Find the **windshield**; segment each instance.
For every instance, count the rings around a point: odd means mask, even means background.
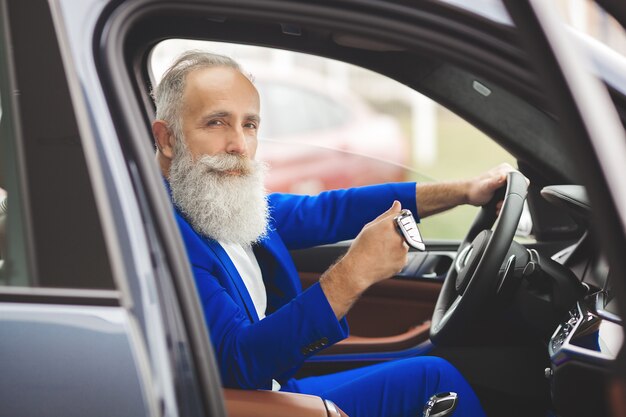
[[[594,1],[586,0],[556,0],[558,8],[561,12],[561,17],[571,28],[588,35],[626,57],[626,33],[618,22]],[[501,0],[436,0],[442,3],[446,3],[501,24],[514,25],[504,5]]]

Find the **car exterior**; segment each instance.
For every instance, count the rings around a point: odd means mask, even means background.
[[[571,79],[579,80],[599,109],[625,113],[622,78],[607,70],[621,63],[593,67],[609,87],[614,108],[580,73],[584,66],[561,51],[570,44],[549,31],[546,39],[531,39],[546,30],[545,11],[538,1],[506,3],[520,30],[435,1],[413,5],[402,2],[341,2],[315,5],[304,2],[207,1],[203,2],[38,0],[30,2],[3,0],[0,4],[2,26],[0,56],[2,111],[2,187],[8,191],[7,240],[0,277],[0,414],[14,416],[54,415],[220,416],[255,395],[253,409],[236,409],[243,415],[260,415],[276,403],[285,415],[295,415],[299,400],[263,393],[237,399],[222,390],[184,249],[174,222],[170,204],[154,161],[149,128],[151,107],[145,59],[154,43],[166,36],[194,36],[266,44],[318,54],[338,56],[402,80],[451,107],[519,156],[521,170],[535,182],[585,184],[595,210],[580,220],[543,206],[540,196],[530,197],[537,241],[528,247],[547,253],[570,248],[581,257],[567,267],[573,272],[593,266],[586,283],[619,300],[626,301],[619,280],[607,288],[608,267],[619,278],[625,262],[620,256],[626,234],[620,167],[626,151],[610,140],[623,137],[623,126],[579,106]],[[498,377],[498,355],[464,349],[455,352],[478,359],[461,363],[470,376],[501,381],[504,389],[523,391],[541,411],[569,416],[586,407],[605,413],[613,406],[600,397],[609,373],[626,376],[615,355],[601,358],[583,353],[562,363],[563,355],[550,358],[543,344],[536,360],[520,356],[511,362],[510,352],[531,352],[518,347],[495,346],[505,363],[533,364],[516,379]],[[449,242],[426,242],[434,257],[420,260],[420,276],[409,274],[367,301],[375,304],[386,293],[397,310],[409,302],[401,294],[436,294],[458,246]],[[346,350],[310,361],[334,370],[338,363],[367,363],[440,350],[423,341],[387,350]],[[338,254],[339,248],[317,248],[313,258],[304,253],[304,272],[312,272],[323,263],[324,253]],[[572,123],[571,143],[556,133],[557,124],[548,109]],[[393,315],[383,333],[396,321],[392,334],[364,334],[388,349],[382,338],[394,336],[406,324]],[[546,106],[545,79],[561,81],[550,106]],[[322,415],[338,415],[333,406],[314,398],[314,407]],[[530,55],[514,35],[533,43],[545,54]],[[367,333],[380,316],[373,316],[352,330]],[[619,309],[602,317],[620,328]],[[558,321],[546,343],[552,343],[566,324]],[[490,85],[489,94],[469,94],[477,84]],[[585,237],[592,233],[610,245],[596,246]],[[484,398],[514,400],[497,392],[483,392]],[[533,372],[545,361],[548,379]],[[576,365],[589,371],[582,380],[576,378]],[[589,398],[581,398],[578,389],[582,383]],[[609,137],[595,132],[610,126]],[[583,128],[599,119],[596,130]],[[606,65],[599,53],[593,58]],[[554,49],[558,59],[550,61]]]

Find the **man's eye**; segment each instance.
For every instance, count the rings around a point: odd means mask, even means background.
[[[225,124],[220,120],[211,120],[207,122],[208,127],[209,126],[221,126]]]
[[[243,126],[246,128],[249,129],[256,129],[258,128],[256,123],[250,122],[251,123],[247,123]]]

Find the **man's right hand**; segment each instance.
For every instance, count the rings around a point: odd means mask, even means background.
[[[408,246],[396,228],[394,218],[401,212],[401,204],[396,200],[388,211],[383,213],[364,227],[354,241],[345,256],[325,273],[320,280],[322,288],[338,319],[342,318],[361,294],[368,288],[375,283],[391,277],[402,269],[407,261]]]
[[[377,282],[388,278],[399,272],[406,264],[407,260],[408,246],[401,235],[397,230],[394,218],[400,214],[401,204],[395,200],[391,208],[366,225],[356,238],[341,262],[347,262],[355,275],[353,279],[362,281],[362,285],[366,288]]]

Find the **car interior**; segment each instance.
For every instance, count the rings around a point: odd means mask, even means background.
[[[165,194],[157,180],[150,129],[155,110],[149,94],[154,81],[147,65],[155,44],[173,37],[247,44],[294,51],[336,59],[381,73],[426,95],[476,126],[517,159],[519,169],[530,181],[529,187],[510,180],[504,212],[517,211],[497,223],[493,233],[500,239],[486,249],[494,260],[485,285],[492,293],[472,308],[472,315],[459,318],[453,304],[461,277],[476,274],[478,256],[462,249],[479,246],[477,242],[491,229],[496,219],[480,212],[463,242],[425,240],[426,252],[410,251],[408,264],[399,275],[369,289],[348,314],[351,336],[308,360],[298,376],[316,375],[414,355],[435,355],[448,359],[469,379],[488,415],[543,415],[554,408],[559,416],[605,415],[604,384],[624,335],[611,288],[611,275],[590,221],[591,208],[577,166],[563,149],[568,146],[558,132],[559,121],[551,110],[521,44],[507,25],[486,21],[439,2],[426,2],[411,16],[395,13],[393,7],[371,6],[371,10],[351,10],[348,2],[344,3],[345,13],[337,13],[337,7],[303,2],[295,6],[249,1],[246,7],[234,7],[223,1],[205,5],[192,3],[176,5],[158,4],[142,9],[121,5],[104,23],[95,49],[100,75],[109,88],[107,94],[125,148],[153,207],[163,207]],[[341,411],[320,399],[286,393],[225,391],[226,405],[232,415],[245,415],[252,407],[258,415],[341,415]],[[313,283],[350,246],[348,241],[331,245],[299,250],[292,253],[305,288]],[[522,206],[513,200],[525,195],[533,221],[532,240],[512,241]],[[626,125],[626,97],[609,85],[611,95]]]

